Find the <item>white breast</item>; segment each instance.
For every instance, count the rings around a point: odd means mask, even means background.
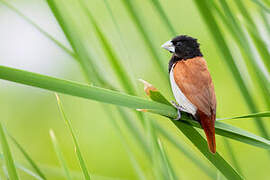
[[[174,67],[172,67],[170,73],[170,77],[171,87],[175,98],[178,104],[184,108],[184,112],[185,111],[193,115],[194,116],[195,116],[197,109],[185,96],[178,86],[177,85],[174,79],[174,75],[173,71]]]

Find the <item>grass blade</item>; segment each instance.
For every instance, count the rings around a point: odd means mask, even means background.
[[[24,84],[62,93],[94,100],[99,101],[105,103],[109,103],[113,104],[127,107],[135,109],[151,109],[158,110],[162,114],[166,115],[173,117],[177,117],[177,113],[174,107],[155,102],[147,100],[143,98],[138,97],[129,95],[106,89],[82,84],[65,80],[55,78],[39,74],[16,69],[3,66],[0,66],[0,79],[3,79]]]
[[[115,128],[116,132],[121,140],[121,142],[124,148],[129,156],[130,161],[133,166],[137,176],[139,180],[145,180],[147,179],[145,175],[145,174],[136,160],[132,151],[128,144],[128,140],[126,140],[118,123],[111,110],[109,109],[108,111],[108,108],[105,112],[110,118],[110,120]],[[148,145],[144,138],[141,135],[141,133],[135,124],[134,126],[133,124],[128,116],[122,108],[118,107],[117,109],[122,118],[126,124],[126,125],[135,137],[135,138],[138,142],[145,150],[146,148],[146,152],[150,157],[150,150]]]
[[[265,111],[267,112],[261,112],[255,113],[244,115],[232,117],[227,118],[217,119],[218,120],[222,120],[237,119],[248,118],[263,117],[270,117],[270,111]]]
[[[17,147],[21,152],[32,167],[36,172],[42,179],[46,180],[46,178],[44,174],[43,172],[42,174],[42,172],[38,166],[29,155],[24,149],[16,140],[14,137],[9,134],[8,134],[11,139]]]
[[[215,179],[216,175],[216,173],[210,168],[204,162],[198,158],[196,154],[192,152],[192,150],[185,146],[179,139],[180,138],[173,137],[173,135],[167,131],[162,127],[158,124],[156,123],[155,125],[158,130],[164,138],[169,139],[167,140],[171,143],[188,158],[197,166],[212,179]]]
[[[113,50],[111,45],[110,45],[108,41],[104,35],[88,9],[87,10],[87,5],[82,2],[82,0],[80,0],[82,9],[84,10],[88,17],[90,21],[93,25],[96,32],[98,38],[99,38],[101,45],[102,43],[103,48],[108,60],[110,63],[112,68],[117,76],[118,79],[125,91],[132,95],[135,91],[134,87],[128,73],[127,73],[125,69],[116,56],[116,54]]]
[[[50,135],[54,148],[55,152],[56,152],[58,159],[61,165],[62,166],[66,176],[66,179],[70,180],[72,179],[70,174],[66,163],[64,159],[63,155],[61,151],[57,140],[53,131],[54,130],[50,130]]]
[[[75,147],[75,151],[78,159],[79,161],[79,163],[84,175],[84,177],[86,180],[90,180],[90,176],[87,169],[86,165],[81,153],[78,142],[73,129],[70,121],[66,116],[63,109],[61,102],[57,94],[56,95],[57,101],[59,110],[61,114],[63,119],[64,119],[67,126],[71,134],[73,142]]]
[[[99,77],[99,81],[106,81],[100,75],[96,76],[98,74],[96,66],[91,59],[87,48],[82,42],[78,40],[78,35],[76,31],[75,32],[74,27],[70,26],[69,21],[69,20],[62,16],[59,6],[60,5],[56,4],[61,2],[53,0],[47,0],[47,2],[50,8],[58,22],[65,35],[71,46],[76,56],[77,56],[82,68],[83,68],[83,72],[88,82],[91,82],[97,84],[97,80]],[[61,5],[63,8],[62,3]]]
[[[162,158],[164,163],[165,163],[165,166],[168,172],[168,174],[170,178],[170,179],[174,180],[178,180],[179,179],[175,173],[173,169],[170,161],[169,160],[166,152],[160,139],[157,139],[158,144],[161,155]]]
[[[122,0],[122,2],[124,5],[132,20],[135,24],[142,37],[149,52],[152,57],[153,63],[156,65],[157,69],[161,72],[159,73],[164,75],[160,77],[167,77],[168,72],[167,71],[167,70],[163,64],[164,61],[160,58],[159,54],[156,49],[149,35],[146,31],[144,27],[145,26],[138,16],[139,14],[138,12],[137,14],[135,7],[132,3],[135,3],[131,0]],[[167,78],[166,81],[168,81]]]
[[[170,33],[172,37],[176,36],[177,34],[175,30],[168,17],[167,16],[166,12],[163,10],[162,6],[159,1],[160,0],[152,0],[152,2],[154,6],[158,12],[163,22]]]
[[[8,176],[9,178],[13,180],[17,180],[19,179],[15,166],[13,158],[11,153],[10,150],[6,137],[2,123],[0,123],[0,140],[3,153],[6,167],[7,168]]]
[[[24,166],[16,162],[14,162],[15,166],[19,169],[20,169],[27,174],[29,174],[29,175],[34,177],[36,179],[40,180],[44,180],[44,179],[30,170]],[[0,154],[0,158],[4,160],[4,155],[2,154]]]
[[[33,177],[38,180],[44,180],[44,179],[30,170],[19,164],[15,162],[15,166],[19,169],[20,169],[27,174]]]
[[[235,152],[234,154],[233,149],[230,143],[227,139],[222,139],[224,140],[224,144],[228,152],[228,153],[230,156],[234,166],[235,166],[236,170],[241,174],[242,174],[242,172],[239,164],[236,157]]]

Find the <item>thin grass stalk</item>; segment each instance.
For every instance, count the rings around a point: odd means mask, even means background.
[[[15,167],[16,165],[17,169],[19,169],[23,172],[29,175],[38,180],[43,180],[43,178],[41,178],[41,177],[30,170],[19,164],[15,162]]]
[[[234,152],[232,147],[230,143],[227,139],[223,138],[224,144],[227,150],[229,155],[231,158],[233,164],[238,172],[243,176],[243,174],[237,159]]]
[[[50,130],[49,132],[53,145],[55,151],[57,155],[59,161],[65,173],[66,177],[67,180],[71,180],[72,179],[67,165],[65,161],[62,153],[59,146],[58,142],[54,133],[53,130]]]
[[[157,69],[162,75],[161,77],[167,77],[168,75],[168,74],[167,70],[163,64],[163,60],[160,58],[159,54],[156,49],[150,36],[149,35],[146,31],[144,27],[145,26],[139,17],[136,8],[135,10],[135,6],[132,1],[133,0],[122,0],[122,2],[128,13],[133,22],[135,23],[136,27],[140,34],[152,58],[151,58]],[[168,82],[168,79],[166,79],[166,82]]]
[[[122,56],[125,56],[124,59],[132,59],[132,58],[129,53],[128,50],[127,46],[124,40],[123,33],[122,33],[119,25],[115,17],[110,5],[109,0],[103,0],[106,8],[111,18],[118,35],[120,42],[122,42],[120,46],[121,46],[123,50],[122,52],[124,55]],[[133,85],[135,81],[134,77],[135,77],[134,69],[130,62],[131,61],[126,61],[127,63],[127,67],[129,70],[130,77],[132,81],[132,83]],[[138,89],[135,85],[135,90],[137,93]]]
[[[16,170],[13,158],[7,141],[6,136],[2,123],[0,123],[0,137],[1,147],[3,152],[5,164],[7,170],[7,174],[9,178],[7,179],[15,180],[19,180],[19,177]]]
[[[28,162],[40,177],[44,180],[46,180],[47,179],[44,174],[39,167],[30,156],[24,149],[17,141],[15,138],[8,133],[8,135],[15,145],[21,152]]]
[[[77,40],[77,35],[75,31],[69,26],[67,21],[66,20],[62,15],[60,10],[55,1],[56,0],[47,0],[47,2],[50,8],[58,22],[65,35],[71,46],[75,54],[78,58],[82,68],[83,68],[83,72],[88,82],[97,83],[96,79],[102,76],[97,76],[97,78],[92,78],[97,74],[99,74],[96,69],[94,64],[92,63],[91,58],[88,53],[85,46],[80,43],[81,42]],[[99,79],[100,82],[103,79]]]
[[[16,169],[20,169],[27,174],[28,174],[36,179],[40,180],[44,180],[44,178],[43,178],[37,174],[36,174],[24,166],[15,161],[14,160],[14,165],[18,168]],[[4,159],[4,155],[0,153],[0,157],[3,161]]]
[[[159,14],[161,19],[165,25],[166,28],[172,37],[176,36],[177,34],[177,33],[168,17],[162,6],[163,5],[161,5],[159,0],[152,0],[152,4],[153,4],[156,10]]]
[[[200,160],[200,159],[191,149],[191,148],[186,147],[180,139],[175,137],[170,133],[167,131],[157,123],[155,123],[155,128],[157,128],[159,133],[165,138],[178,149],[189,159],[194,163],[194,165],[198,166],[209,178],[214,179],[216,176],[214,171],[210,168],[208,166],[205,162]]]
[[[122,86],[125,90],[127,92],[130,94],[134,94],[135,90],[131,80],[130,81],[129,75],[126,71],[124,67],[120,63],[119,59],[116,57],[116,53],[114,51],[111,47],[112,47],[104,35],[88,9],[86,4],[84,4],[82,0],[79,0],[81,7],[84,11],[90,21],[94,27],[96,33],[103,47],[105,54],[111,65],[118,79]]]
[[[120,28],[115,18],[109,3],[108,0],[104,0],[104,3],[109,13],[114,25],[117,32],[120,40],[122,43],[122,45],[126,55],[126,59],[130,59],[130,55],[129,54],[123,38],[122,34],[120,30]],[[126,76],[131,78],[129,79],[128,77],[127,80],[130,81],[130,85],[129,89],[131,89],[133,90],[133,94],[136,94],[137,88],[133,86],[134,76],[134,74],[133,69],[129,63],[128,64],[127,66],[130,70],[128,74],[124,69],[119,72],[123,72],[119,75],[122,76]],[[143,125],[145,124],[145,120],[141,112],[136,111],[136,115],[140,120],[143,124]],[[114,70],[116,70],[115,67]],[[131,76],[128,75],[131,74]]]
[[[73,143],[74,143],[75,151],[76,154],[82,171],[86,180],[90,180],[90,176],[84,159],[81,152],[77,139],[77,138],[74,131],[71,123],[69,119],[67,118],[63,109],[63,107],[58,95],[56,93],[57,104],[58,102],[58,107],[62,117],[64,120],[72,137]]]
[[[154,128],[152,120],[148,118],[146,122],[146,127],[147,133],[146,137],[151,147],[151,151],[150,155],[151,161],[151,166],[153,170],[154,179],[161,180],[166,179],[170,179],[169,174],[169,169],[165,166],[167,162],[165,162],[163,158],[161,153],[160,148],[158,145],[158,139],[154,130]]]
[[[106,110],[108,111],[104,111],[107,113],[108,117],[111,117],[111,119],[110,119],[115,129],[118,136],[121,140],[122,145],[126,151],[128,155],[130,161],[133,166],[133,167],[136,172],[136,176],[141,180],[145,180],[147,179],[145,174],[136,160],[132,151],[129,146],[127,141],[124,136],[117,121],[112,112],[111,109]],[[126,115],[125,111],[120,108],[117,108],[117,109],[120,114],[121,120],[125,122],[124,119],[126,120],[130,118]],[[146,143],[144,138],[141,138],[140,140],[142,141],[143,146],[145,146],[144,149],[146,149],[148,153],[146,154],[150,155],[150,151],[147,143]],[[141,135],[135,132],[133,134]],[[130,125],[130,123],[126,123],[126,125]],[[138,137],[137,136],[137,139],[140,139]],[[130,129],[132,129],[131,127]]]
[[[158,142],[159,149],[161,156],[162,159],[164,163],[168,173],[169,179],[174,180],[179,180],[179,178],[175,173],[175,171],[174,171],[171,163],[169,159],[162,143],[160,139],[158,137],[157,141],[158,139],[157,143]]]

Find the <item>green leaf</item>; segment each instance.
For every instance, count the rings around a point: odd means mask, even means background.
[[[79,163],[84,175],[84,177],[86,180],[90,180],[90,176],[87,169],[86,165],[81,153],[78,142],[73,129],[70,121],[66,116],[63,109],[61,102],[57,94],[56,95],[57,101],[59,110],[61,114],[63,119],[64,119],[67,126],[71,134],[72,138],[75,148],[75,150]]]
[[[226,118],[218,119],[216,119],[220,121],[221,120],[237,119],[248,118],[263,117],[270,117],[270,111],[264,111],[266,112],[261,112],[255,113],[244,115],[232,117]]]
[[[68,169],[68,167],[64,159],[63,155],[61,151],[57,140],[53,131],[54,130],[50,130],[50,134],[54,148],[55,151],[57,155],[59,161],[64,170],[66,177],[66,179],[70,180],[72,179],[70,173]]]
[[[0,79],[3,79],[24,84],[41,88],[57,92],[85,98],[105,103],[115,104],[116,105],[123,106],[135,109],[153,109],[158,111],[162,114],[172,117],[177,117],[176,109],[174,107],[151,101],[139,97],[133,96],[118,92],[106,89],[93,86],[86,85],[70,81],[55,78],[39,74],[16,69],[3,66],[0,66]]]
[[[5,163],[7,170],[9,179],[13,180],[17,180],[19,179],[15,166],[13,158],[7,141],[5,133],[1,122],[0,125],[0,140],[4,157]]]

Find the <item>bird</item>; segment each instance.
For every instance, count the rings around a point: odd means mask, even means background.
[[[208,144],[209,149],[214,155],[216,152],[215,129],[216,111],[216,97],[213,82],[207,66],[207,64],[202,54],[200,49],[200,45],[196,38],[191,37],[187,35],[180,35],[168,41],[161,46],[173,54],[172,55],[168,66],[171,88],[177,103],[172,102],[174,106],[178,109],[178,117],[175,119],[178,120],[181,118],[181,111],[191,114],[194,119],[199,122],[205,133]]]

